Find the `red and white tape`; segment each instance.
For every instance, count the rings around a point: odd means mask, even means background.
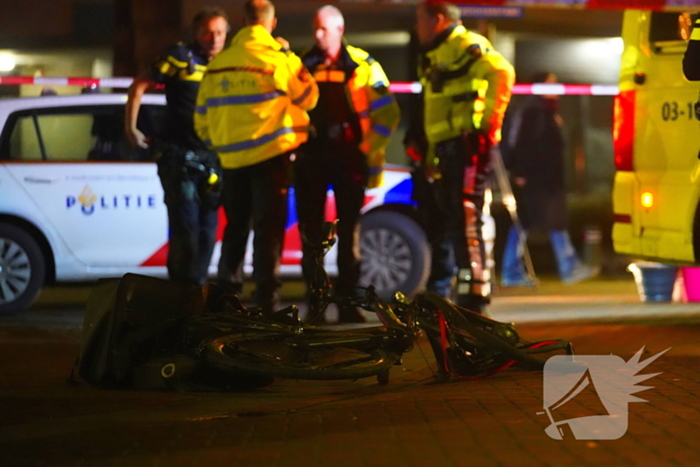
[[[76,77],[42,77],[20,76],[0,76],[0,84],[13,85],[30,85],[53,86],[66,86],[97,87],[128,88],[134,80],[131,78],[98,78]]]
[[[459,0],[460,6],[486,6],[494,8],[509,6],[520,6],[525,7],[582,9],[597,10],[619,10],[632,9],[678,11],[700,11],[700,4],[694,0]],[[418,4],[423,0],[388,0],[394,3],[411,4]],[[343,2],[350,2],[358,0],[339,0]]]
[[[513,94],[520,95],[581,95],[604,96],[613,96],[619,94],[619,88],[615,85],[568,84],[562,84],[558,83],[554,84],[533,83],[531,84],[526,83],[524,84],[515,84],[513,88]],[[389,89],[396,94],[402,93],[417,94],[421,92],[422,88],[420,82],[392,82]]]
[[[0,84],[11,85],[69,86],[115,88],[128,88],[134,79],[126,77],[120,78],[53,77],[9,76],[0,76]],[[517,95],[573,95],[612,96],[617,95],[619,90],[617,85],[565,84],[551,84],[535,83],[533,84],[516,84],[513,89],[513,93]],[[419,82],[393,82],[389,85],[391,91],[398,94],[419,94],[423,88]]]

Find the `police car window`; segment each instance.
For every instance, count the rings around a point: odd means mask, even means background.
[[[37,161],[42,160],[42,153],[33,117],[31,116],[25,116],[17,119],[15,123],[9,138],[9,160],[15,160]]]
[[[52,108],[25,111],[13,116],[14,124],[9,143],[10,159],[15,160],[41,160],[42,156],[49,161],[75,162],[86,161],[120,162],[131,162],[152,161],[153,155],[150,149],[135,148],[127,142],[123,131],[124,105],[106,105],[101,106]],[[163,106],[143,106],[139,118],[138,125],[146,135],[157,137],[163,125],[165,110]]]
[[[90,132],[93,120],[92,116],[88,114],[59,115],[38,115],[37,119],[41,138],[46,152],[47,160],[56,161],[86,161],[88,153],[93,144],[93,138]]]

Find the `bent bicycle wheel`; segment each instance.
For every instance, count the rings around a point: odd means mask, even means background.
[[[202,353],[202,357],[211,364],[225,370],[240,371],[283,378],[314,380],[327,380],[356,379],[376,376],[388,370],[399,360],[400,356],[380,349],[364,350],[349,347],[321,345],[317,346],[300,344],[299,339],[273,337],[269,335],[257,336],[226,335],[214,339],[207,343]]]
[[[478,340],[492,347],[493,349],[514,360],[528,369],[537,370],[543,370],[545,361],[530,355],[534,353],[539,353],[534,349],[528,351],[527,347],[520,348],[487,330],[481,328],[470,321],[463,313],[473,313],[468,310],[458,307],[436,294],[428,294],[427,298],[433,305],[442,310],[450,324],[465,331]],[[546,349],[540,349],[541,353],[547,350],[560,350],[560,346],[549,343]]]

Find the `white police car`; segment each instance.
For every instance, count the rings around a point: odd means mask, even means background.
[[[126,96],[117,94],[87,94],[81,95],[0,100],[0,286],[0,311],[18,310],[30,306],[43,284],[70,281],[90,281],[104,277],[118,277],[129,272],[165,277],[168,240],[167,216],[160,183],[149,151],[130,147],[123,137],[123,115]],[[429,273],[429,251],[424,232],[412,216],[410,175],[402,168],[387,168],[384,187],[368,190],[363,211],[361,245],[363,257],[362,283],[373,283],[384,296],[400,289],[409,295],[423,287]],[[281,271],[284,276],[300,276],[301,243],[296,223],[292,192]],[[164,114],[164,96],[145,95],[138,125],[148,134],[158,133]],[[486,216],[486,238],[494,239],[494,226],[491,218]],[[332,250],[327,257],[328,271],[335,274],[335,254]],[[215,275],[219,252],[218,243],[209,272]],[[225,220],[223,213],[218,231],[220,240]],[[330,204],[328,218],[335,218]],[[251,270],[248,254],[247,271]]]

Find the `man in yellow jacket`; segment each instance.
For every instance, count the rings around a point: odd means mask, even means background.
[[[452,251],[457,268],[456,303],[475,312],[483,312],[490,299],[490,278],[486,263],[484,242],[481,232],[485,190],[488,177],[491,171],[490,148],[500,140],[500,132],[505,111],[510,99],[514,78],[514,68],[493,47],[487,39],[466,29],[461,25],[459,8],[449,2],[429,0],[418,7],[416,30],[422,51],[419,69],[424,95],[424,129],[428,144],[424,165],[425,175],[432,183],[432,188],[443,221],[440,226],[442,234],[433,240],[432,269],[428,287],[443,295],[450,295],[455,274],[450,257]]]
[[[350,296],[358,281],[360,272],[358,237],[358,223],[366,187],[377,187],[381,182],[385,148],[399,121],[400,113],[394,97],[388,90],[389,82],[380,65],[367,52],[343,43],[344,22],[343,15],[336,7],[328,5],[318,9],[314,22],[316,45],[302,56],[302,60],[318,84],[320,93],[318,105],[310,114],[313,129],[309,141],[302,149],[295,167],[295,190],[299,228],[312,245],[304,244],[302,265],[307,284],[315,274],[314,248],[320,245],[326,195],[329,185],[333,187],[338,220],[338,278],[335,291],[337,296]],[[354,307],[340,307],[340,322],[362,322],[363,318]]]
[[[228,221],[224,235],[219,265],[218,284],[230,292],[240,293],[242,288],[242,269],[251,223],[254,232],[253,277],[256,287],[253,299],[265,312],[274,311],[278,304],[278,274],[287,214],[287,196],[291,153],[307,140],[309,121],[306,111],[314,107],[318,98],[318,87],[297,56],[288,50],[288,43],[282,39],[275,39],[270,35],[276,25],[274,5],[266,0],[249,0],[244,6],[246,25],[235,36],[230,47],[219,54],[210,64],[200,86],[195,115],[195,128],[202,140],[218,153],[224,172],[223,202]]]

